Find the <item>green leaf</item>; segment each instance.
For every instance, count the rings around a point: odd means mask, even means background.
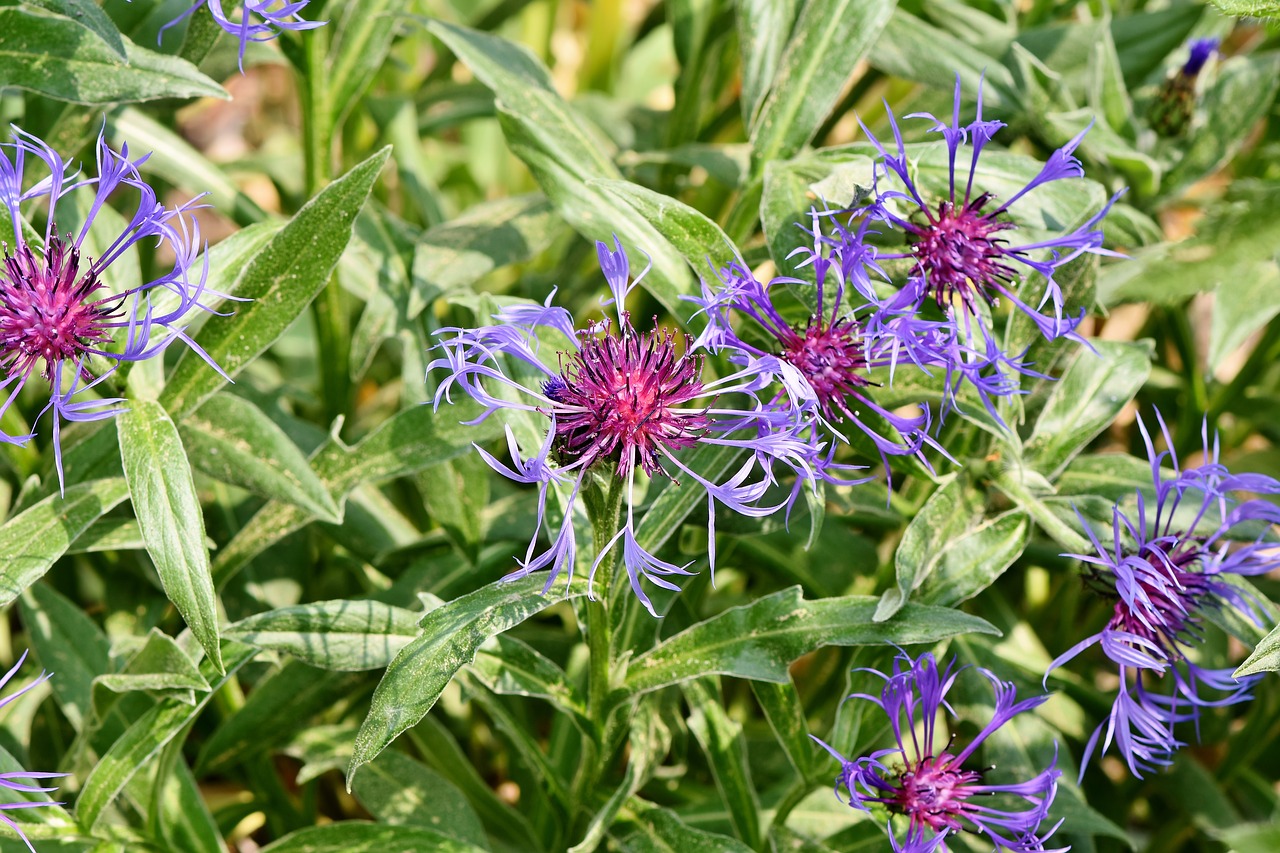
[[[563,712],[572,715],[584,731],[589,730],[590,724],[586,714],[586,704],[578,689],[561,668],[528,644],[511,636],[501,634],[491,638],[482,645],[469,669],[472,675],[490,690],[498,694],[534,697],[548,702]]]
[[[480,848],[488,847],[483,828],[477,815],[461,791],[431,769],[398,751],[390,750],[383,753],[371,762],[353,785],[353,792],[369,812],[382,822],[394,825],[409,825],[426,827],[457,841]]]
[[[261,853],[389,853],[393,851],[434,851],[438,853],[476,853],[485,849],[461,842],[441,833],[420,827],[396,826],[355,821],[344,821],[334,824],[310,827],[296,831],[261,849]]]
[[[1280,627],[1272,629],[1256,647],[1250,655],[1233,673],[1234,678],[1238,679],[1242,677],[1259,673],[1280,671]]]
[[[127,61],[126,51],[120,32],[100,6],[90,0],[25,0],[28,4],[49,10],[68,19],[98,36],[116,55],[121,60]]]
[[[735,13],[741,62],[741,89],[740,102],[744,125],[750,128],[754,126],[754,118],[773,80],[799,7],[799,0],[741,0],[736,4]]]
[[[66,489],[65,495],[50,495],[7,521],[0,528],[0,607],[10,604],[27,588],[45,574],[79,536],[99,518],[123,501],[130,493],[123,478],[110,478],[76,485]]]
[[[877,600],[870,596],[852,596],[805,601],[797,585],[727,611],[679,633],[631,662],[624,687],[631,694],[645,693],[703,675],[715,674],[786,683],[789,663],[820,646],[843,646],[928,643],[967,632],[998,633],[987,621],[951,609],[911,604],[905,605],[892,621],[872,622]]]
[[[257,652],[253,649],[237,644],[225,643],[219,658],[225,663],[216,667],[209,658],[201,662],[200,671],[211,687],[211,691],[200,696],[193,706],[172,698],[163,699],[133,723],[99,760],[85,780],[76,803],[75,817],[82,827],[92,830],[102,816],[106,808],[144,766],[193,723],[211,697]]]
[[[231,378],[271,345],[326,285],[350,239],[354,223],[388,157],[389,149],[382,149],[323,190],[307,204],[245,265],[234,287],[236,296],[254,301],[237,305],[233,315],[211,317],[196,337],[196,343]],[[159,399],[176,418],[193,412],[222,386],[223,379],[195,354],[187,351],[179,360]]]
[[[19,8],[0,8],[0,79],[13,86],[56,99],[87,105],[101,105],[168,98],[229,97],[225,90],[184,60],[140,48],[127,40],[123,42],[125,59],[121,59],[106,40],[71,19],[32,14]]]
[[[734,260],[736,252],[732,242],[719,225],[700,212],[678,200],[628,181],[594,180],[589,185],[600,187],[619,198],[621,202],[628,205],[652,224],[695,270],[706,272],[709,263],[718,267]]]
[[[210,686],[196,665],[176,641],[155,627],[148,634],[144,645],[134,654],[120,671],[101,675],[94,682],[113,692],[126,692],[139,690],[173,692],[181,700],[189,704],[194,701],[193,692],[209,692]]]
[[[334,5],[328,8],[341,11],[330,24],[333,42],[326,59],[329,75],[327,83],[335,126],[339,125],[342,117],[353,107],[385,62],[401,17],[410,5],[406,0],[365,0],[361,3]]]
[[[218,480],[240,486],[258,495],[291,503],[322,520],[334,523],[341,522],[341,512],[301,451],[278,426],[250,401],[227,393],[215,395],[181,421],[180,434],[196,467]]]
[[[1014,509],[982,523],[946,544],[934,566],[917,590],[915,600],[920,603],[944,606],[954,606],[973,597],[993,583],[1023,554],[1030,537],[1030,520],[1026,513]]]
[[[957,72],[960,76],[963,90],[970,97],[975,97],[979,84],[983,83],[984,107],[1000,109],[1012,109],[1021,101],[1011,73],[997,58],[984,53],[952,35],[931,25],[903,10],[899,10],[889,20],[868,59],[877,67],[891,75],[927,84],[931,87],[946,92],[953,90]]]
[[[131,408],[116,418],[123,466],[140,531],[165,591],[217,668],[221,669],[216,593],[213,584],[207,548],[203,515],[185,451],[173,420],[160,404],[152,401],[131,401]]]
[[[1216,371],[1227,357],[1234,353],[1252,333],[1263,327],[1280,312],[1280,265],[1274,260],[1257,262],[1250,274],[1226,283],[1215,290],[1208,354],[1208,364],[1211,371]]]
[[[1260,823],[1242,824],[1227,829],[1211,831],[1212,836],[1227,845],[1232,853],[1271,853],[1280,848],[1280,827],[1273,821]],[[1276,13],[1274,7],[1269,14]]]
[[[281,608],[245,618],[226,628],[223,635],[258,648],[288,653],[308,664],[327,670],[354,671],[385,668],[398,652],[418,634],[418,622],[422,614],[374,601],[362,600],[335,600]]]
[[[740,724],[732,720],[724,709],[718,679],[704,678],[686,682],[682,686],[690,711],[686,721],[708,761],[717,789],[728,810],[730,820],[738,837],[753,849],[760,849],[763,842],[760,825],[760,805],[750,774],[745,741]]]
[[[810,777],[814,754],[804,710],[794,682],[789,676],[786,682],[781,684],[767,681],[754,680],[750,682],[751,689],[780,745],[799,777],[803,779]]]
[[[32,645],[43,667],[59,675],[49,683],[59,707],[77,732],[81,730],[91,708],[93,678],[111,671],[110,646],[105,635],[81,608],[46,584],[33,584],[24,591],[19,601],[22,622]]]
[[[792,156],[811,140],[836,103],[850,76],[890,20],[897,5],[896,0],[813,0],[805,4],[780,61],[777,73],[751,127],[754,172],[760,174],[765,163]]]
[[[624,812],[624,820],[619,821],[625,832],[620,837],[614,832],[624,853],[750,853],[752,848],[733,838],[695,828],[682,821],[676,813],[667,809],[651,806],[633,798]]]
[[[599,845],[625,803],[648,781],[651,769],[669,751],[671,736],[653,704],[641,703],[630,721],[630,730],[628,738],[628,759],[621,783],[592,817],[582,840],[569,849],[569,853],[592,853]]]
[[[934,569],[942,558],[945,547],[978,523],[983,516],[983,500],[967,476],[951,474],[929,498],[905,530],[894,556],[896,585],[882,594],[874,618],[878,621],[883,621],[895,615]]]
[[[491,480],[487,462],[478,454],[467,454],[425,469],[417,474],[417,482],[432,517],[470,562],[478,564],[485,536],[483,520],[484,512],[489,505]]]
[[[1211,0],[1212,4],[1223,12],[1238,18],[1256,17],[1261,18],[1269,18],[1280,16],[1280,4],[1274,0]]]
[[[1092,342],[1097,354],[1081,349],[1053,389],[1030,437],[1024,447],[1024,460],[1035,470],[1052,480],[1097,436],[1110,426],[1121,411],[1144,385],[1151,371],[1152,344],[1148,341],[1134,343],[1096,340]]]
[[[372,706],[357,735],[352,761],[347,773],[348,786],[362,765],[372,760],[402,732],[418,723],[434,705],[440,694],[459,669],[473,660],[481,644],[564,598],[573,598],[586,594],[586,580],[578,579],[562,595],[542,595],[545,578],[527,577],[511,581],[499,581],[434,609],[422,619],[420,635],[396,655],[374,693]]]

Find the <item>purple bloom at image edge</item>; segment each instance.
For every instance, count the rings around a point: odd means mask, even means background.
[[[265,42],[274,39],[283,31],[301,31],[315,28],[325,25],[326,21],[309,21],[300,16],[312,0],[245,0],[227,3],[222,0],[197,0],[185,11],[161,28],[161,36],[168,29],[194,13],[202,7],[207,7],[215,22],[225,31],[238,38],[239,44],[239,64],[242,71],[246,49],[250,42]],[[234,20],[223,6],[240,9],[239,20]]]
[[[1156,499],[1153,507],[1139,491],[1134,514],[1113,507],[1112,538],[1105,544],[1082,519],[1095,553],[1071,556],[1087,564],[1086,580],[1113,603],[1112,615],[1102,630],[1082,640],[1050,663],[1049,672],[1096,644],[1118,668],[1120,683],[1110,714],[1091,735],[1081,766],[1083,772],[1100,740],[1103,754],[1114,742],[1135,777],[1170,763],[1172,754],[1183,745],[1174,732],[1177,723],[1198,723],[1203,708],[1240,704],[1252,698],[1251,690],[1261,675],[1234,679],[1231,668],[1204,667],[1189,654],[1202,642],[1204,612],[1232,606],[1265,630],[1267,626],[1260,603],[1228,578],[1262,575],[1280,566],[1280,545],[1264,541],[1266,529],[1251,540],[1233,541],[1232,530],[1248,522],[1280,523],[1280,507],[1262,498],[1232,499],[1231,493],[1280,494],[1280,480],[1257,474],[1233,475],[1219,460],[1218,440],[1203,432],[1204,463],[1183,469],[1172,450],[1157,452],[1144,422],[1137,421],[1148,453]],[[1167,446],[1173,447],[1167,428],[1156,412]],[[1164,464],[1172,465],[1172,476],[1161,470]]]
[[[889,826],[891,848],[902,853],[929,853],[947,850],[946,837],[961,832],[976,833],[1000,849],[1017,853],[1046,850],[1044,845],[1062,822],[1040,832],[1057,790],[1056,756],[1044,770],[1024,782],[990,785],[983,780],[987,770],[965,769],[982,743],[1016,716],[1045,702],[1047,694],[1018,701],[1014,686],[982,668],[976,669],[995,689],[995,715],[964,748],[954,750],[954,739],[941,743],[937,725],[940,710],[955,715],[946,697],[959,674],[953,664],[941,672],[931,652],[914,659],[904,652],[897,656],[888,675],[874,670],[863,670],[885,681],[879,695],[855,693],[848,697],[868,700],[882,709],[888,718],[896,744],[853,760],[817,738],[813,738],[842,764],[836,783],[836,796],[854,808],[869,813],[874,805],[908,818],[908,830],[899,840]]]
[[[39,784],[39,780],[62,778],[68,775],[63,773],[29,772],[19,770],[0,773],[0,798],[4,798],[3,789],[28,794],[43,794],[55,791],[56,787],[44,787]],[[59,802],[22,800],[15,802],[0,802],[0,821],[16,832],[30,850],[35,853],[35,848],[19,824],[4,812],[64,804]],[[0,709],[51,678],[52,674],[43,672],[40,676],[19,690],[0,699]],[[25,662],[28,651],[24,651],[13,667],[0,678],[0,691],[6,686]]]
[[[49,400],[36,418],[52,410],[52,433],[56,471],[62,484],[61,423],[101,420],[121,411],[122,398],[82,397],[109,377],[122,363],[144,361],[159,355],[174,339],[182,339],[217,370],[183,330],[193,311],[210,310],[204,300],[225,297],[206,288],[207,265],[196,267],[203,244],[194,214],[197,199],[172,209],[162,204],[137,169],[146,157],[130,160],[127,144],[116,154],[100,135],[95,148],[97,176],[84,177],[40,139],[14,127],[10,143],[0,143],[0,200],[9,212],[13,243],[4,240],[0,275],[0,416],[12,406],[23,388],[39,374],[49,390]],[[111,265],[133,246],[144,241],[167,247],[175,259],[154,278],[128,287],[113,281]],[[122,192],[136,193],[137,207],[120,233],[107,233],[97,220],[109,196]],[[70,217],[81,223],[78,229],[61,232],[57,221],[62,204],[71,193],[81,193],[83,208]],[[0,430],[0,441],[25,445],[35,434],[9,435]],[[43,217],[43,227],[28,225],[22,214],[24,206]],[[88,245],[104,247],[96,258],[88,257]]]
[[[563,571],[571,578],[578,544],[572,521],[572,507],[597,471],[606,473],[625,497],[622,524],[598,549],[590,580],[606,554],[617,547],[635,595],[651,613],[657,613],[640,580],[671,590],[679,589],[669,577],[692,575],[687,567],[665,562],[647,551],[636,537],[634,493],[637,471],[651,477],[666,477],[706,493],[708,502],[708,558],[713,573],[715,565],[714,515],[717,504],[749,517],[761,517],[791,506],[801,485],[813,482],[826,455],[823,445],[815,440],[799,407],[774,397],[773,382],[792,368],[774,358],[752,359],[728,375],[712,379],[703,375],[704,355],[694,352],[692,336],[665,331],[636,332],[624,302],[648,269],[632,280],[627,256],[615,236],[614,248],[597,242],[597,255],[612,296],[601,304],[613,306],[616,316],[575,330],[572,315],[551,303],[508,306],[494,315],[495,325],[439,330],[441,354],[427,368],[446,371],[435,390],[436,407],[459,388],[484,408],[474,423],[502,410],[529,412],[547,419],[547,434],[536,452],[523,452],[510,426],[506,428],[510,465],[480,448],[483,458],[504,477],[538,487],[537,531],[514,578],[549,568],[547,591]],[[685,464],[682,451],[707,445],[734,447],[744,453],[741,466],[718,477],[704,477]],[[765,494],[776,484],[775,464],[796,474],[796,489],[775,505],[764,502]],[[549,491],[557,486],[567,491],[566,513],[557,530],[546,515]],[[555,333],[564,340],[555,360],[541,356],[542,338]],[[538,536],[546,524],[550,549],[536,554]],[[535,379],[521,379],[511,368],[533,372]]]

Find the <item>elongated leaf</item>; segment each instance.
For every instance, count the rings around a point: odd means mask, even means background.
[[[687,722],[708,761],[717,788],[726,806],[736,834],[752,849],[759,849],[762,844],[760,821],[760,805],[749,771],[746,745],[741,726],[729,717],[723,706],[718,680],[707,678],[687,682],[681,686],[691,709]]]
[[[1128,404],[1142,387],[1150,373],[1152,348],[1149,342],[1136,343],[1095,341],[1096,355],[1083,349],[1056,384],[1025,446],[1025,459],[1033,468],[1051,479],[1055,479],[1077,454],[1113,422],[1122,408]]]
[[[706,674],[720,674],[785,684],[789,663],[819,646],[841,646],[928,643],[967,632],[999,633],[994,627],[982,619],[947,608],[906,604],[892,621],[878,623],[871,621],[878,601],[871,596],[853,596],[806,601],[797,585],[725,612],[677,634],[634,660],[629,668],[624,688],[631,693],[644,693]]]
[[[46,669],[59,674],[49,682],[60,709],[78,733],[91,708],[92,679],[111,670],[110,647],[107,638],[92,620],[73,602],[63,596],[47,584],[34,584],[25,591],[19,601],[22,620],[38,658]]]
[[[1280,626],[1273,629],[1257,646],[1247,659],[1237,668],[1233,675],[1236,679],[1249,675],[1271,671],[1280,671]]]
[[[244,268],[234,288],[237,295],[254,301],[237,305],[233,315],[210,318],[196,338],[207,355],[231,378],[272,344],[325,286],[351,236],[353,224],[390,152],[385,148],[358,165],[307,203]],[[224,380],[192,352],[182,355],[161,395],[161,401],[177,418],[189,414],[218,390]]]
[[[385,668],[399,651],[418,635],[418,624],[421,614],[375,601],[355,600],[336,600],[282,608],[248,617],[228,627],[224,632],[226,636],[259,648],[285,652],[311,665],[330,670],[351,671]]]
[[[752,849],[736,839],[696,828],[681,820],[677,814],[667,809],[649,806],[638,808],[640,800],[633,798],[628,806],[637,812],[634,817],[627,818],[622,824],[628,831],[618,840],[624,853],[749,853]]]
[[[779,63],[778,71],[751,128],[754,170],[758,175],[767,161],[791,157],[810,141],[835,104],[849,77],[887,24],[897,5],[896,0],[810,0],[803,8]]]
[[[590,182],[613,194],[649,221],[670,243],[675,250],[681,253],[692,267],[704,275],[708,274],[708,262],[718,266],[733,261],[736,254],[732,241],[715,222],[700,212],[678,200],[628,181],[601,181]]]
[[[577,579],[562,596],[558,591],[543,596],[544,577],[529,577],[489,585],[431,611],[422,619],[420,636],[403,649],[388,667],[374,694],[372,706],[357,735],[352,761],[347,774],[348,786],[361,766],[372,760],[404,730],[416,724],[429,711],[457,670],[473,660],[481,644],[490,637],[503,632],[563,598],[577,597],[586,594],[586,580]]]
[[[45,498],[0,526],[0,606],[8,605],[33,583],[43,576],[68,549],[74,540],[98,519],[125,499],[129,492],[124,478],[110,478],[77,485],[67,489],[65,497],[55,494]]]
[[[1030,536],[1030,520],[1024,512],[1014,510],[987,521],[946,544],[935,566],[918,589],[915,598],[920,603],[947,606],[953,606],[969,599],[988,587],[1005,572],[1024,551]]]
[[[984,104],[987,108],[1008,109],[1019,103],[1019,95],[1011,73],[998,59],[900,9],[888,22],[869,58],[876,67],[892,75],[928,84],[937,89],[948,91],[954,86],[955,74],[959,73],[965,92],[976,93],[980,81],[985,81]]]
[[[481,646],[469,670],[478,680],[495,693],[535,697],[545,700],[564,712],[573,715],[585,732],[590,725],[586,715],[586,704],[578,689],[561,668],[529,645],[511,636],[499,634]]]
[[[99,35],[71,19],[33,14],[17,8],[0,8],[0,79],[10,85],[60,100],[92,105],[144,101],[162,98],[229,97],[223,89],[185,60],[143,49],[126,40],[122,43],[126,59],[121,59],[110,44]]]
[[[1280,311],[1280,266],[1273,260],[1259,262],[1248,275],[1215,289],[1208,358],[1209,370],[1216,371],[1229,356],[1246,341],[1250,335],[1270,322]]]
[[[383,753],[367,767],[353,786],[353,792],[365,807],[381,821],[390,824],[419,826],[434,830],[456,841],[482,848],[488,845],[479,819],[461,791],[428,767],[400,752],[392,750]]]
[[[99,5],[90,0],[26,0],[29,4],[49,10],[65,17],[99,37],[116,55],[120,60],[127,61],[126,51],[120,32]]]
[[[739,0],[735,6],[741,64],[742,91],[740,99],[744,124],[750,129],[755,125],[754,118],[773,80],[799,6],[798,0]]]
[[[161,404],[151,401],[134,401],[129,409],[116,419],[124,470],[140,531],[165,591],[217,668],[221,669],[217,604],[205,539],[204,522],[189,463],[176,427]]]
[[[354,821],[345,821],[329,825],[310,827],[292,833],[262,849],[262,853],[388,853],[392,851],[434,851],[438,853],[478,853],[484,849],[459,841],[441,833],[419,827],[385,825]]]
[[[200,671],[212,688],[211,692],[202,694],[193,706],[171,698],[162,700],[130,726],[102,757],[85,780],[76,804],[75,816],[80,825],[91,830],[102,816],[105,809],[137,773],[171,741],[190,726],[209,700],[235,672],[252,658],[256,651],[240,644],[226,643],[220,656],[225,666],[215,667],[209,659],[202,661]]]
[[[278,426],[250,401],[228,394],[220,394],[212,397],[181,422],[180,434],[194,464],[207,474],[224,482],[235,484],[262,496],[291,503],[322,520],[338,524],[341,520],[340,511],[301,451]]]
[[[208,692],[210,687],[196,665],[173,638],[154,628],[147,635],[146,644],[132,656],[120,672],[103,674],[94,682],[113,692],[125,692],[137,690],[172,691],[189,704],[193,701],[193,692]]]

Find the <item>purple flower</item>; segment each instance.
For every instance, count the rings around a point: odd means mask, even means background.
[[[15,771],[0,773],[0,788],[21,793],[46,793],[54,791],[57,787],[43,787],[32,782],[39,780],[61,778],[68,774],[59,773]],[[42,807],[63,804],[50,802],[21,800],[16,802],[0,802],[0,821],[15,831],[33,853],[35,849],[19,824],[7,815],[7,811]],[[42,672],[40,676],[20,690],[0,700],[0,709],[49,679],[51,675]],[[6,686],[23,664],[27,655],[25,650],[15,665],[0,678],[0,691]]]
[[[1219,40],[1216,36],[1193,40],[1189,45],[1189,56],[1180,71],[1181,75],[1188,78],[1194,78],[1199,74],[1209,59],[1218,50]]]
[[[790,365],[775,358],[758,358],[715,380],[704,375],[704,356],[692,352],[692,337],[668,331],[637,333],[624,306],[628,294],[647,270],[631,282],[627,257],[615,237],[615,248],[597,242],[598,258],[611,292],[616,316],[575,331],[569,312],[549,304],[507,308],[493,316],[497,324],[473,329],[443,328],[442,354],[428,368],[447,371],[434,394],[436,407],[458,387],[485,408],[475,423],[500,410],[529,412],[549,419],[546,437],[533,455],[524,455],[509,426],[507,432],[510,466],[481,449],[486,462],[505,477],[538,487],[538,532],[546,523],[547,490],[559,485],[568,490],[565,516],[548,550],[535,556],[537,533],[514,577],[549,567],[548,590],[563,570],[571,576],[577,548],[570,514],[574,503],[599,473],[624,492],[624,521],[600,547],[591,577],[606,554],[618,545],[634,592],[650,612],[655,611],[639,580],[672,590],[679,588],[668,577],[692,574],[687,567],[667,563],[645,551],[635,537],[634,485],[637,473],[689,481],[708,494],[709,559],[714,573],[714,515],[717,502],[746,516],[761,517],[791,504],[797,492],[775,505],[765,503],[766,492],[777,483],[774,470],[778,464],[796,475],[796,484],[813,483],[824,447],[810,436],[802,405],[770,390],[776,379],[793,386],[798,382]],[[700,445],[723,445],[747,451],[743,465],[722,479],[710,479],[695,472],[684,460],[685,452]],[[542,352],[542,339],[558,338],[556,356]]]
[[[0,386],[0,416],[6,411],[29,381],[39,374],[49,388],[49,401],[39,414],[52,410],[55,463],[62,482],[60,428],[62,421],[92,421],[115,415],[120,398],[76,399],[100,385],[121,363],[143,361],[159,354],[175,339],[182,339],[208,360],[183,332],[189,315],[196,309],[209,310],[202,299],[223,296],[206,289],[207,267],[195,268],[202,244],[193,201],[176,208],[164,207],[136,169],[147,157],[130,160],[127,145],[117,155],[98,137],[96,177],[82,177],[42,140],[14,127],[11,143],[0,144],[0,197],[10,216],[14,244],[3,243],[4,257],[0,275]],[[152,239],[175,257],[159,275],[139,285],[125,287],[113,282],[110,268],[133,244]],[[97,258],[85,256],[85,242],[109,196],[129,191],[137,194],[137,208],[119,235],[99,235],[94,245],[107,246]],[[76,233],[58,231],[58,202],[76,191],[93,194],[81,227]],[[0,434],[0,441],[22,445],[34,436]],[[37,226],[34,230],[24,220],[24,207]]]
[[[843,764],[836,782],[837,798],[844,788],[849,806],[871,813],[873,805],[908,818],[908,830],[900,841],[890,829],[891,849],[905,853],[929,853],[947,850],[946,836],[963,831],[982,835],[1000,851],[1045,851],[1044,842],[1057,830],[1057,824],[1042,834],[1039,830],[1055,797],[1059,775],[1055,759],[1045,770],[1025,782],[1010,784],[984,784],[984,771],[964,768],[984,741],[1012,718],[1045,702],[1048,695],[1017,701],[1015,687],[982,668],[977,669],[994,686],[995,715],[970,743],[952,753],[955,738],[943,743],[938,731],[939,711],[954,712],[946,698],[958,674],[953,664],[940,673],[932,653],[925,653],[915,660],[903,652],[896,657],[891,675],[865,670],[885,680],[879,696],[857,693],[849,697],[869,700],[886,712],[896,744],[852,761],[821,740],[813,738]]]
[[[1170,762],[1170,756],[1183,744],[1173,735],[1176,722],[1197,722],[1202,708],[1235,704],[1251,698],[1250,690],[1260,676],[1232,679],[1232,669],[1205,668],[1189,658],[1188,652],[1202,641],[1201,622],[1204,611],[1232,605],[1263,626],[1263,614],[1249,595],[1226,579],[1231,575],[1255,576],[1280,566],[1280,546],[1263,541],[1263,534],[1241,543],[1237,526],[1250,522],[1280,523],[1280,507],[1258,498],[1233,501],[1230,493],[1280,494],[1280,481],[1261,475],[1232,475],[1218,460],[1218,444],[1204,433],[1205,462],[1196,468],[1181,469],[1172,451],[1156,452],[1144,423],[1138,422],[1151,464],[1155,495],[1154,508],[1137,492],[1135,514],[1114,507],[1111,541],[1103,543],[1085,523],[1096,553],[1073,556],[1087,564],[1086,579],[1114,604],[1106,627],[1067,650],[1048,667],[1052,671],[1096,643],[1119,669],[1120,688],[1108,719],[1092,733],[1081,768],[1087,764],[1102,734],[1104,754],[1114,740],[1134,776]],[[1172,446],[1166,427],[1156,414],[1167,443]],[[1167,461],[1174,469],[1170,477],[1160,469]]]
[[[239,44],[239,65],[242,72],[245,53],[249,42],[264,42],[272,40],[285,30],[299,31],[317,28],[324,25],[325,21],[309,21],[302,18],[300,14],[309,4],[311,0],[244,0],[238,3],[232,2],[224,4],[224,0],[197,0],[184,12],[161,28],[161,33],[191,15],[202,6],[207,6],[216,23],[225,31],[237,37]],[[241,9],[238,16],[229,15],[223,5]]]

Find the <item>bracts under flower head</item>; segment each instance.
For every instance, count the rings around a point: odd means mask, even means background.
[[[571,516],[573,505],[598,476],[620,490],[624,506],[619,527],[599,547],[591,576],[609,551],[619,547],[632,589],[647,609],[656,612],[640,580],[671,590],[678,589],[669,577],[692,574],[688,568],[663,561],[645,549],[636,536],[634,489],[637,471],[651,477],[661,475],[705,491],[708,499],[709,557],[713,572],[715,561],[714,517],[717,503],[746,516],[761,517],[789,506],[797,492],[770,505],[765,499],[781,467],[800,483],[815,482],[814,459],[822,450],[807,433],[806,400],[781,403],[773,390],[776,381],[784,388],[800,386],[792,366],[776,357],[753,359],[727,376],[712,379],[706,374],[703,355],[692,352],[692,337],[668,331],[637,332],[625,307],[627,296],[647,271],[631,281],[628,258],[615,237],[614,248],[597,242],[598,256],[617,316],[576,329],[568,311],[550,304],[507,307],[494,316],[494,326],[440,329],[442,354],[428,368],[445,371],[435,394],[436,407],[459,388],[485,408],[475,423],[501,410],[529,412],[548,419],[546,438],[535,451],[522,450],[508,425],[509,465],[481,449],[488,464],[509,479],[538,487],[538,532],[545,525],[548,490],[558,485],[568,489],[567,510],[548,550],[536,555],[537,532],[515,577],[549,567],[548,590],[562,572],[572,573],[577,545]],[[687,451],[710,444],[741,450],[741,464],[723,479],[700,475],[686,462]],[[554,367],[542,356],[540,336],[559,335],[565,344]]]

